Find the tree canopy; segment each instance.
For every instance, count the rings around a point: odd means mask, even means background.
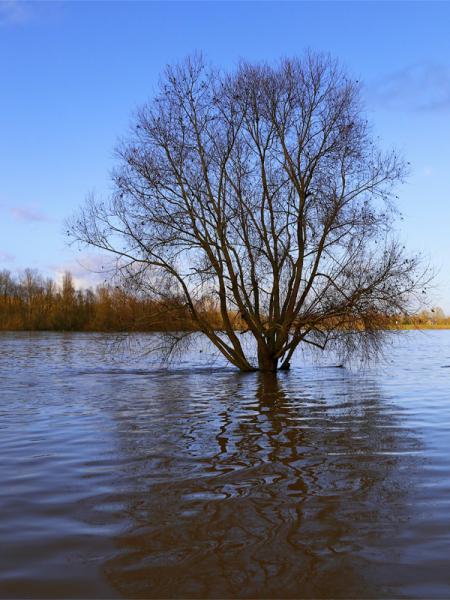
[[[119,271],[130,285],[160,299],[179,298],[196,324],[227,359],[242,370],[287,368],[299,343],[370,355],[380,349],[388,319],[407,313],[425,278],[418,257],[407,257],[393,230],[395,211],[395,185],[405,177],[405,162],[394,152],[384,152],[376,146],[362,107],[359,84],[329,56],[309,53],[301,58],[286,59],[275,65],[241,62],[235,70],[226,74],[209,66],[201,57],[192,57],[164,71],[157,95],[136,113],[131,133],[118,147],[118,165],[113,175],[114,191],[106,202],[91,197],[70,224],[70,234],[76,240],[115,254]],[[208,320],[212,305],[220,312],[223,327],[219,332]],[[246,336],[255,341],[253,354],[243,342]]]

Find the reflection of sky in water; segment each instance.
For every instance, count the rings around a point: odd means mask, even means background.
[[[315,365],[303,358],[291,372],[272,377],[204,367],[204,355],[195,352],[173,371],[147,370],[149,357],[121,356],[121,363],[104,352],[106,337],[79,334],[3,335],[0,353],[2,401],[0,405],[0,450],[4,458],[0,465],[0,532],[3,542],[1,588],[6,597],[75,595],[82,597],[121,595],[128,597],[335,597],[450,596],[448,568],[450,507],[449,394],[450,332],[440,331],[427,334],[408,332],[390,354],[392,362],[361,372]]]

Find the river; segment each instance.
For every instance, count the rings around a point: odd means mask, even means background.
[[[290,371],[273,376],[240,373],[220,363],[209,364],[208,352],[192,352],[167,371],[146,356],[110,350],[115,337],[101,334],[2,333],[0,341],[0,598],[450,598],[450,331],[406,332],[388,350],[386,361],[361,370],[336,367],[331,358],[316,362],[301,353]]]

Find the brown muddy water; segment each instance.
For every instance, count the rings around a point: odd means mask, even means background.
[[[243,375],[217,364],[213,370],[207,367],[208,353],[193,353],[171,371],[163,371],[144,357],[118,356],[116,360],[104,350],[109,336],[90,334],[1,334],[0,343],[0,598],[450,598],[450,331],[407,332],[389,352],[390,362],[362,371],[334,368],[328,360],[316,365],[301,356],[290,372],[274,376]]]

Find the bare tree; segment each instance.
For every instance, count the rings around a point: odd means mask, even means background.
[[[394,152],[384,153],[375,147],[361,107],[359,86],[329,57],[310,53],[301,59],[284,60],[277,66],[242,62],[234,72],[226,75],[207,66],[201,57],[188,58],[184,63],[166,69],[157,97],[138,111],[131,135],[118,149],[119,166],[113,175],[115,190],[108,203],[90,199],[69,226],[74,239],[116,254],[120,269],[135,286],[156,295],[179,296],[196,325],[230,362],[242,370],[289,368],[291,357],[300,343],[371,354],[380,348],[387,320],[408,310],[411,299],[422,283],[417,257],[407,258],[391,232],[395,214],[393,188],[404,177],[404,163]],[[257,350],[255,361],[244,348],[242,333],[254,338]],[[222,322],[220,331],[210,323],[211,304],[220,312]]]

